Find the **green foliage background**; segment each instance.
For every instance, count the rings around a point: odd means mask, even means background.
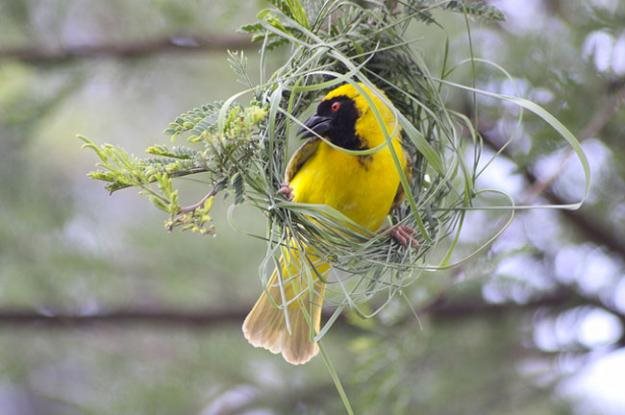
[[[183,110],[229,96],[241,89],[226,62],[226,51],[150,53],[142,56],[84,57],[56,60],[31,58],[40,50],[76,49],[83,44],[124,44],[168,36],[232,35],[237,27],[250,21],[265,3],[237,1],[52,1],[0,0],[0,411],[4,414],[136,414],[341,413],[344,409],[320,359],[304,367],[291,367],[269,353],[249,347],[240,333],[240,320],[260,291],[256,268],[264,254],[264,242],[245,236],[247,232],[263,234],[263,221],[253,209],[238,206],[235,223],[228,223],[230,200],[216,202],[213,214],[219,232],[216,238],[162,230],[163,215],[130,190],[110,196],[86,176],[96,159],[81,149],[76,133],[142,153],[147,146],[164,142],[163,128]],[[539,31],[505,22],[472,21],[475,55],[493,59],[523,81],[525,97],[548,91],[554,96],[543,104],[577,134],[582,134],[599,112],[610,116],[591,134],[591,155],[608,154],[601,165],[593,165],[595,184],[589,203],[578,213],[523,213],[500,244],[463,269],[429,275],[405,295],[419,311],[418,323],[403,300],[393,303],[377,319],[364,321],[348,314],[326,337],[327,348],[357,413],[510,414],[605,413],[600,401],[589,406],[581,396],[564,392],[566,383],[599,356],[618,352],[623,346],[622,335],[597,343],[580,341],[577,330],[587,312],[599,310],[615,318],[622,331],[624,307],[616,298],[622,287],[623,182],[622,135],[623,111],[606,105],[623,87],[623,74],[613,70],[598,71],[592,57],[582,57],[587,35],[600,30],[620,37],[624,11],[620,5],[611,11],[579,0],[539,5]],[[35,323],[7,318],[13,312],[91,316],[124,309],[187,312],[234,316],[203,324],[111,320],[107,323],[86,325]],[[469,56],[463,15],[437,14],[447,31],[426,24],[412,29],[422,40],[414,46],[433,67],[442,63],[446,37],[450,42],[450,58],[457,62]],[[536,120],[527,119],[520,144],[510,149],[513,161],[507,183],[525,180],[523,170],[541,176],[536,161],[558,149],[552,132]],[[485,100],[480,113],[480,130],[494,137],[507,129],[500,120],[513,119],[515,111]],[[567,170],[538,201],[572,201],[579,196],[579,177]],[[559,338],[547,348],[534,329],[571,313],[578,317],[562,323],[572,338]],[[179,198],[192,203],[206,192],[205,182],[186,180]],[[568,277],[557,266],[558,255],[564,249],[580,249]],[[598,251],[614,266],[597,290],[588,283],[608,274],[591,264]],[[479,68],[476,82],[496,88],[506,87],[504,78]],[[453,107],[464,112],[471,104],[470,97],[459,94],[448,97]],[[258,73],[259,60],[252,49],[248,51],[250,74]],[[277,68],[288,51],[278,48],[268,66]],[[501,264],[517,259],[534,267],[501,268]],[[431,287],[449,287],[432,305]],[[470,249],[474,240],[469,233],[460,249]],[[470,85],[470,70],[457,76]],[[22,55],[6,53],[17,48],[29,52]]]

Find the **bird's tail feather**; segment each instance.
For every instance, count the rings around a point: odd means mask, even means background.
[[[266,288],[246,318],[243,324],[243,333],[249,343],[256,347],[262,347],[274,353],[281,353],[286,361],[295,365],[306,363],[320,351],[317,344],[312,338],[319,332],[325,287],[325,283],[314,277],[312,281],[296,265],[285,264],[284,257],[280,260],[282,275],[275,269]],[[315,266],[318,273],[323,274],[330,268],[327,264],[319,264]]]

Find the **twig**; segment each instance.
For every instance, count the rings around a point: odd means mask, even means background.
[[[172,231],[174,227],[177,223],[184,223],[185,221],[184,216],[188,214],[194,214],[196,210],[202,208],[208,199],[215,196],[217,193],[223,189],[228,180],[224,179],[217,182],[209,192],[197,202],[193,204],[184,207],[180,207],[177,213],[173,215],[172,219],[169,223],[168,228],[169,231]]]
[[[197,202],[193,204],[183,207],[179,208],[178,215],[184,214],[191,213],[193,212],[199,208],[201,208],[208,199],[214,196],[218,193],[219,189],[217,186],[214,188]]]

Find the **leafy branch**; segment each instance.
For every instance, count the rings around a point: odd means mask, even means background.
[[[88,174],[90,178],[107,182],[106,189],[112,192],[129,187],[135,187],[158,208],[168,213],[169,217],[164,224],[168,230],[179,228],[203,234],[214,234],[210,212],[214,196],[223,190],[232,190],[237,196],[234,201],[240,203],[242,199],[242,181],[231,179],[241,176],[241,170],[256,154],[259,128],[267,116],[267,109],[255,102],[246,107],[235,105],[228,110],[223,131],[217,128],[218,111],[222,108],[221,103],[207,104],[184,113],[171,122],[165,132],[173,140],[184,138],[188,145],[180,146],[154,145],[146,149],[149,158],[139,158],[116,146],[109,144],[98,145],[86,137],[79,136],[85,147],[94,151],[100,160],[99,169]],[[204,172],[213,189],[198,202],[186,207],[180,206],[179,193],[172,179]]]

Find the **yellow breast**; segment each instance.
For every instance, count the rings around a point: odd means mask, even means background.
[[[371,156],[354,156],[333,148],[325,142],[321,142],[315,154],[308,160],[291,180],[290,185],[293,190],[293,201],[302,203],[325,204],[338,210],[357,223],[373,232],[379,229],[390,210],[399,186],[399,175],[390,150],[387,146]],[[405,160],[401,146],[397,140],[393,140],[394,149],[404,168]]]

